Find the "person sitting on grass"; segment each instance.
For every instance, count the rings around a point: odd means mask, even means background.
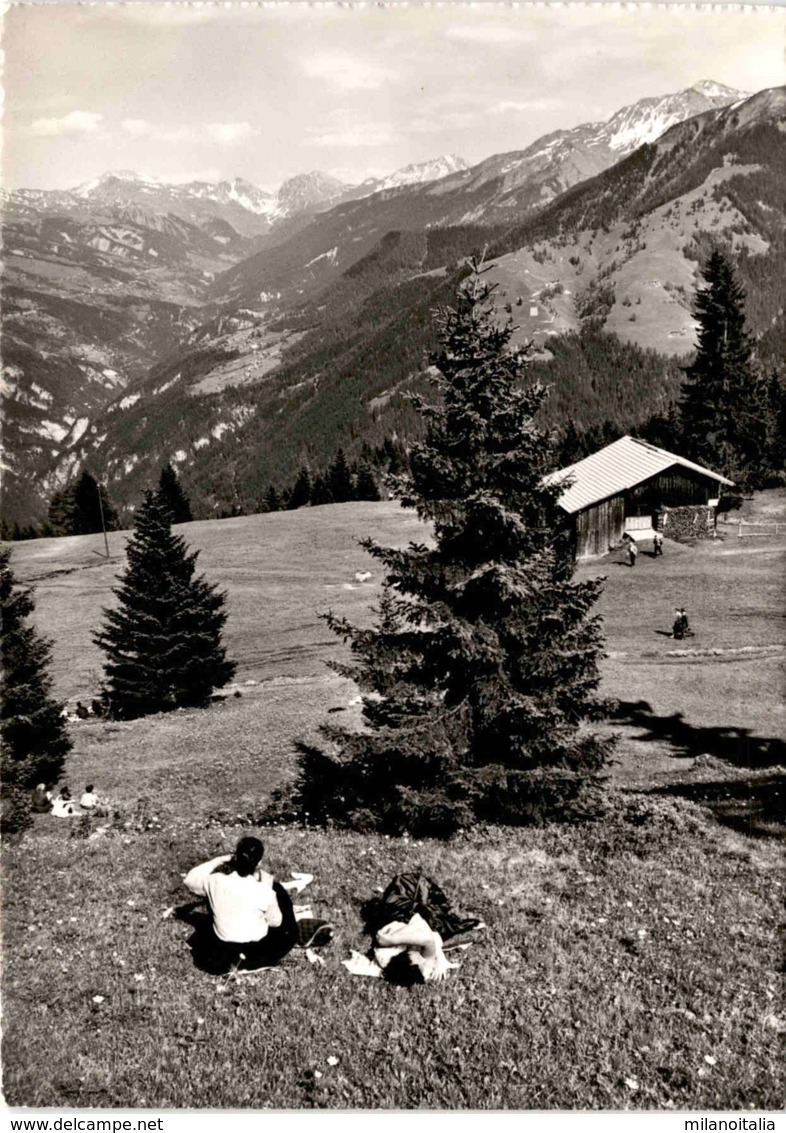
[[[94,810],[98,805],[99,801],[98,797],[94,792],[93,784],[89,784],[85,786],[85,791],[81,797],[79,804],[81,809],[87,811]]]
[[[79,801],[79,805],[82,812],[95,816],[97,818],[104,818],[110,816],[109,802],[95,793],[93,784],[87,784],[84,792]]]
[[[52,799],[51,792],[47,791],[46,785],[43,783],[37,785],[32,794],[31,807],[34,813],[50,813],[52,806]]]
[[[694,636],[690,628],[688,616],[684,608],[676,608],[672,634],[675,639],[682,640],[688,636]]]
[[[256,837],[242,837],[238,843],[234,855],[223,855],[193,868],[184,878],[184,883],[191,892],[208,900],[213,921],[206,931],[198,932],[193,944],[194,959],[199,967],[213,974],[226,974],[231,971],[252,971],[276,965],[291,951],[298,939],[298,930],[291,899],[284,888],[259,867],[265,848]]]
[[[76,813],[76,809],[72,800],[69,788],[64,786],[52,803],[51,814],[56,817],[73,817]]]

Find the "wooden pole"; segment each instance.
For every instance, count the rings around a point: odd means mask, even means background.
[[[105,522],[101,491],[101,485],[97,483],[97,490],[101,520],[106,552],[107,561],[110,557],[110,553],[108,544],[108,540]]]

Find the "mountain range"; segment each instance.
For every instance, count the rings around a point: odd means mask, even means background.
[[[241,181],[171,187],[117,173],[64,195],[6,194],[5,239],[9,266],[5,366],[12,410],[7,500],[22,499],[14,517],[40,515],[40,501],[87,460],[122,506],[131,504],[168,458],[175,462],[202,515],[217,514],[228,505],[252,511],[269,481],[284,482],[304,461],[321,468],[341,443],[351,451],[414,425],[401,393],[421,375],[433,334],[430,310],[453,295],[465,254],[487,246],[502,312],[513,311],[521,337],[536,341],[535,371],[554,388],[548,413],[556,422],[569,413],[586,424],[608,415],[627,425],[667,406],[680,381],[678,361],[694,347],[691,301],[701,258],[715,241],[733,250],[748,291],[748,314],[762,351],[777,355],[783,333],[784,198],[784,91],[748,95],[705,81],[683,92],[625,107],[608,120],[553,133],[516,153],[496,155],[469,169],[455,157],[400,171],[373,188],[344,186],[313,174],[284,183],[266,213],[273,195]],[[251,220],[243,233],[220,210],[242,208]],[[269,227],[252,234],[254,216]],[[39,497],[16,490],[34,483]]]

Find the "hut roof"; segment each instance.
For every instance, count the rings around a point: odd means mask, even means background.
[[[550,474],[544,480],[549,484],[555,484],[566,478],[572,481],[560,497],[559,504],[568,513],[574,513],[635,486],[675,465],[689,469],[721,484],[733,487],[733,482],[720,475],[693,462],[636,438],[625,436],[578,462]]]

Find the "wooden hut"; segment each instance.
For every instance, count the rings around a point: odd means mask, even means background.
[[[666,536],[683,541],[714,536],[716,510],[722,486],[734,486],[730,480],[695,463],[636,438],[625,436],[590,456],[547,477],[549,483],[567,482],[559,502],[574,530],[576,558],[600,557],[621,544],[626,534],[637,542],[653,538],[656,529]]]

